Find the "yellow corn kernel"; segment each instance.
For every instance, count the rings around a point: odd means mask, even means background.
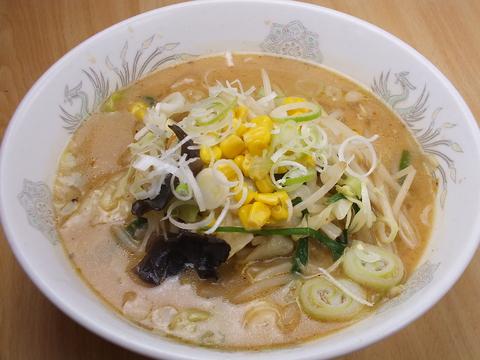
[[[275,192],[276,195],[282,204],[286,204],[286,203],[289,199],[287,192],[282,190],[283,191],[279,191]]]
[[[229,181],[233,181],[238,180],[237,177],[237,175],[231,166],[227,164],[219,164],[217,167],[218,170],[224,174]]]
[[[271,139],[271,133],[269,128],[265,126],[256,126],[256,127],[249,129],[243,136],[244,141],[247,148],[250,153],[254,155],[261,155],[264,149],[266,149],[270,143]]]
[[[215,161],[216,160],[217,160],[221,158],[222,158],[222,151],[220,147],[218,146],[214,146],[212,149]]]
[[[234,114],[235,118],[240,119],[238,120],[243,121],[245,120],[247,116],[248,110],[245,106],[237,106],[234,110]]]
[[[243,173],[245,176],[249,176],[249,170],[252,164],[253,159],[252,155],[251,155],[247,153],[244,157],[241,167],[241,169]]]
[[[287,220],[288,218],[288,209],[287,202],[289,199],[287,192],[283,191],[278,191],[274,193],[277,197],[279,200],[280,204],[272,207],[271,210],[271,215],[272,219],[276,221],[280,221]]]
[[[243,187],[248,189],[247,192],[247,196],[245,201],[243,205],[248,204],[255,198],[256,192],[251,190],[250,188],[249,190],[245,184]],[[237,202],[240,201],[243,195],[243,191],[241,191],[234,195],[234,198]]]
[[[209,165],[211,161],[213,155],[213,159],[216,160],[220,159],[222,156],[222,152],[219,146],[215,146],[211,148],[207,146],[203,145],[200,148],[200,158],[203,162],[204,164]]]
[[[146,103],[142,102],[134,102],[128,106],[128,111],[134,115],[137,119],[137,120],[142,121],[145,115],[146,111],[148,107]]]
[[[255,181],[255,184],[258,190],[263,193],[272,193],[275,189],[275,188],[269,177],[266,177],[263,179]]]
[[[256,193],[255,196],[255,200],[263,203],[270,206],[274,206],[278,204],[279,203],[279,199],[276,193]]]
[[[276,221],[288,220],[288,210],[285,206],[281,205],[276,205],[271,208],[271,218]]]
[[[238,216],[242,224],[245,228],[248,228],[249,226],[249,216],[253,205],[251,204],[246,204],[248,205],[243,205],[238,211]]]
[[[250,203],[250,201],[251,203],[253,199],[254,200],[256,192],[249,189],[248,192],[247,197],[245,203],[246,204]]]
[[[256,124],[258,126],[263,126],[269,128],[269,130],[272,130],[273,126],[273,122],[270,117],[266,115],[261,115],[263,116],[259,116],[251,120],[251,122]]]
[[[260,228],[266,224],[269,220],[271,215],[271,211],[269,207],[261,202],[255,201],[251,206],[248,216],[248,222],[247,220],[248,227],[256,229]]]
[[[210,148],[204,145],[203,144],[200,148],[200,158],[203,162],[203,163],[208,165],[210,163],[212,156],[212,154]]]
[[[304,98],[298,97],[285,97],[283,100],[283,104],[286,104],[295,103],[308,101]]]
[[[241,138],[237,135],[230,135],[224,140],[220,143],[220,147],[222,151],[222,153],[225,158],[232,159],[239,155],[244,151],[245,147],[245,145]]]
[[[233,127],[235,130],[235,134],[239,136],[242,136],[248,129],[242,122],[241,120],[237,118],[233,118]]]
[[[243,163],[245,159],[245,156],[243,155],[237,155],[233,160],[237,166],[241,169],[242,169]]]
[[[308,167],[315,167],[316,165],[314,158],[310,155],[306,154],[303,154],[299,160],[299,162]]]

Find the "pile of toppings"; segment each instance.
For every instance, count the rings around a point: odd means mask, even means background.
[[[267,72],[261,71],[263,87],[245,89],[240,81],[219,83],[208,88],[208,97],[190,103],[182,93],[175,92],[160,100],[140,101],[129,107],[139,124],[135,140],[129,147],[132,159],[125,182],[128,192],[134,199],[132,210],[135,219],[124,228],[115,227],[114,233],[129,250],[148,253],[136,268],[139,278],[158,286],[166,277],[177,274],[187,267],[193,267],[201,278],[216,279],[218,266],[247,246],[257,236],[268,236],[285,240],[270,243],[261,250],[285,255],[294,248],[290,268],[293,273],[308,275],[309,240],[317,242],[332,254],[332,269],[315,269],[315,274],[306,280],[300,293],[299,303],[310,316],[319,319],[345,318],[341,314],[354,314],[364,305],[372,305],[366,298],[362,286],[383,291],[396,286],[403,278],[403,266],[395,251],[393,243],[397,236],[413,249],[417,241],[402,206],[415,174],[407,152],[403,155],[399,171],[392,176],[380,162],[373,145],[378,135],[364,136],[349,128],[334,114],[328,114],[321,105],[302,97],[285,96],[273,90]],[[319,288],[344,294],[347,298],[336,313],[326,305],[327,300],[317,298]],[[361,232],[372,234],[377,246],[349,239]],[[341,265],[347,278],[338,280],[329,274]],[[152,245],[146,246],[151,238],[159,239]]]

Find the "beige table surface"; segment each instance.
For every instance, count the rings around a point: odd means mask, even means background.
[[[1,138],[16,106],[37,78],[50,66],[71,48],[95,33],[119,21],[142,12],[179,1],[115,0],[0,0],[0,136]],[[480,0],[317,0],[312,2],[354,15],[377,25],[404,40],[430,59],[453,83],[464,97],[477,119],[480,119]],[[53,359],[144,359],[142,357],[109,343],[84,329],[64,315],[44,297],[22,271],[12,254],[4,237],[0,233],[0,359]],[[472,262],[458,283],[437,305],[421,318],[396,334],[370,347],[345,357],[347,359],[480,359],[480,253],[477,252]],[[460,245],[462,239],[451,239]]]

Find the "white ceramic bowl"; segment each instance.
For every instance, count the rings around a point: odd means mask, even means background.
[[[402,328],[426,311],[446,293],[464,270],[476,249],[480,233],[480,145],[478,127],[468,108],[454,87],[432,64],[410,47],[391,35],[369,24],[347,15],[323,8],[296,2],[275,1],[223,0],[185,3],[148,12],[122,22],[92,37],[65,55],[40,78],[23,100],[11,121],[2,144],[0,190],[1,216],[8,239],[17,258],[34,282],[48,298],[67,314],[92,331],[122,346],[153,357],[179,359],[319,359],[341,355],[372,343]],[[255,353],[242,352],[228,353],[185,345],[148,333],[123,320],[103,305],[74,272],[56,238],[50,201],[50,189],[58,158],[72,131],[115,87],[125,85],[162,64],[196,55],[226,51],[263,51],[284,54],[314,61],[342,72],[375,91],[400,114],[415,134],[426,152],[438,160],[437,176],[440,184],[436,222],[431,243],[417,271],[408,282],[407,290],[370,317],[340,332],[309,343],[289,348]]]

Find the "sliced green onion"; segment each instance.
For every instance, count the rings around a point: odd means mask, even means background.
[[[175,189],[176,192],[182,196],[188,196],[189,194],[189,187],[187,183],[180,183]]]
[[[411,155],[409,151],[407,150],[403,150],[401,156],[399,164],[399,170],[402,170],[408,167],[411,163]]]
[[[275,121],[282,122],[292,120],[296,122],[304,122],[314,120],[322,115],[323,109],[318,105],[311,102],[300,102],[296,103],[293,103],[282,105],[276,108],[270,113],[270,117]],[[295,115],[288,115],[288,111],[298,110],[301,109],[307,109],[309,112]]]
[[[311,180],[315,177],[315,172],[313,171],[311,171],[305,175],[300,176],[296,177],[284,177],[285,181],[284,179],[283,183],[286,187],[287,186],[298,184],[302,184]],[[282,181],[282,179],[278,181]]]
[[[405,271],[402,260],[394,253],[374,245],[364,243],[360,241],[354,241],[351,247],[346,250],[344,259],[342,264],[344,273],[350,278],[358,283],[378,291],[385,291],[396,285],[402,280]]]
[[[300,239],[297,243],[297,245],[293,259],[293,262],[291,271],[294,273],[301,273],[301,268],[307,264],[309,255],[309,242],[308,244],[309,238],[305,237]]]
[[[363,309],[364,305],[348,294],[352,293],[358,296],[360,299],[365,301],[366,293],[359,285],[352,281],[347,279],[343,279],[335,280],[335,284],[324,277],[316,277],[306,281],[300,289],[298,299],[299,304],[302,310],[310,317],[319,321],[346,321],[352,319]]]
[[[179,219],[186,223],[192,223],[196,221],[198,217],[199,211],[198,207],[194,204],[190,203],[187,203],[177,206],[173,212],[173,216],[174,216]]]
[[[291,228],[278,228],[251,230],[240,227],[220,227],[215,231],[218,233],[251,233],[257,235],[275,235],[290,236],[297,235],[309,237],[315,239],[328,248],[330,251],[334,260],[337,260],[343,253],[345,249],[344,245],[329,238],[324,232],[307,227]]]

